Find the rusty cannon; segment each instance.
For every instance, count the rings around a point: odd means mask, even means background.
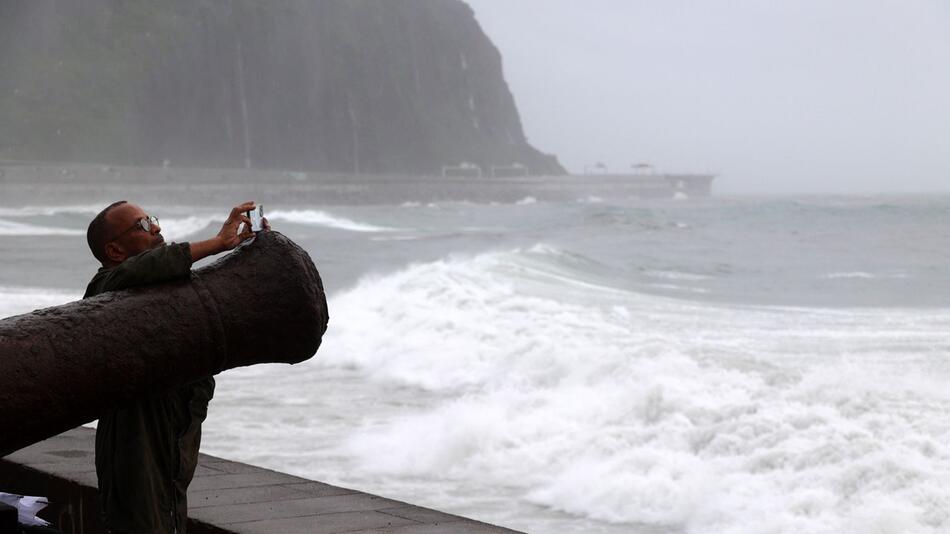
[[[320,275],[307,253],[279,232],[265,232],[212,264],[192,272],[190,279],[102,294],[92,298],[0,320],[0,456],[98,418],[101,414],[142,396],[196,380],[227,369],[261,363],[299,363],[315,355],[328,324],[327,303]]]

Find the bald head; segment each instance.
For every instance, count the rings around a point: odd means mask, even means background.
[[[127,201],[123,200],[111,204],[100,212],[90,223],[87,230],[87,242],[90,249],[95,258],[102,264],[109,262],[105,252],[105,245],[114,233],[114,231],[109,223],[109,213],[119,206],[127,204]]]

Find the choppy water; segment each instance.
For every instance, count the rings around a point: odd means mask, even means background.
[[[325,206],[299,198],[267,207],[272,225],[305,247],[320,267],[330,296],[331,327],[318,357],[297,367],[261,366],[223,373],[205,429],[205,451],[534,532],[746,533],[751,532],[950,532],[950,401],[947,327],[950,322],[950,197],[772,198],[655,202],[587,197],[568,202],[415,202]],[[0,317],[77,299],[96,267],[85,248],[84,227],[93,214],[112,199],[89,196],[69,205],[0,206]],[[154,205],[138,200],[160,221],[168,241],[210,237],[233,199]]]

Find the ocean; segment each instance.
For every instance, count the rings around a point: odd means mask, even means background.
[[[276,186],[263,194],[270,224],[308,250],[322,274],[329,296],[331,324],[317,357],[297,366],[266,365],[223,372],[205,425],[202,451],[535,533],[934,533],[950,531],[950,341],[950,196],[720,197],[661,201],[603,194],[551,201],[528,195],[516,199],[487,185],[477,198],[445,196],[390,200],[368,188],[332,204]],[[69,196],[38,187],[35,194],[0,197],[0,318],[78,299],[97,267],[85,245],[85,227],[96,212],[116,198],[116,189],[92,188]],[[214,235],[230,207],[262,193],[261,187],[184,187],[176,194],[155,195],[154,188],[131,184],[118,189],[159,219],[167,241],[200,240]]]

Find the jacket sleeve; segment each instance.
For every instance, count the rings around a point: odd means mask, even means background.
[[[190,243],[176,243],[143,252],[133,257],[127,259],[109,272],[102,284],[102,291],[113,291],[133,287],[160,283],[188,276],[190,272],[192,261]]]

